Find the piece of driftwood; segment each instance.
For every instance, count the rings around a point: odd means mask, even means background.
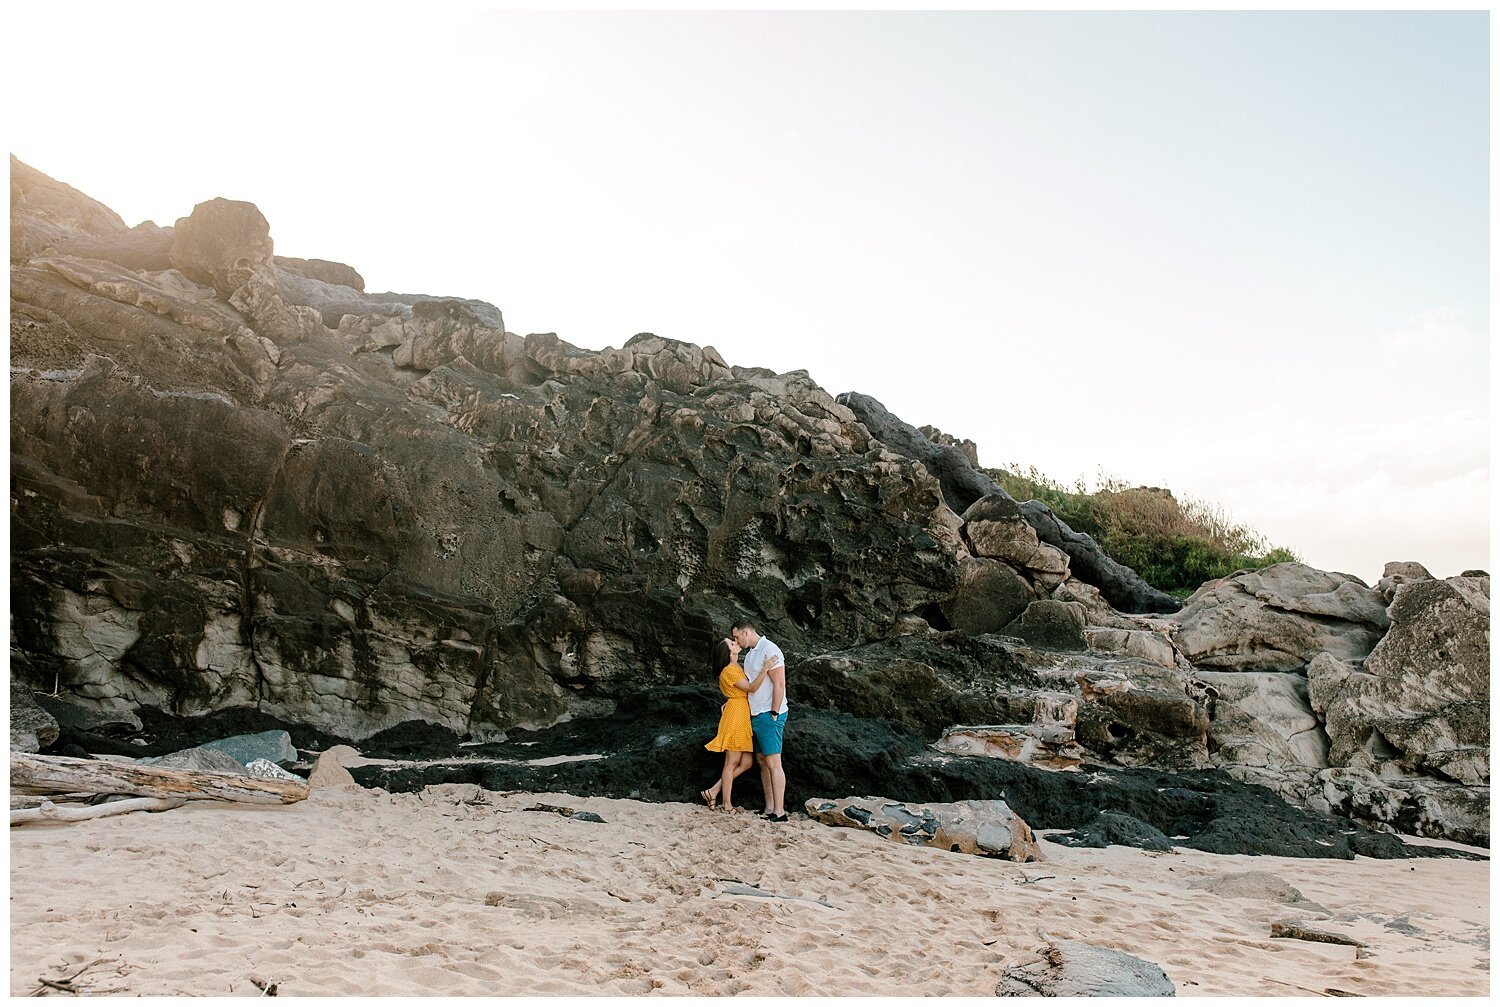
[[[34,755],[12,751],[11,756],[10,783],[13,791],[25,793],[75,793],[131,794],[146,797],[189,800],[213,800],[259,804],[287,804],[307,799],[309,784],[300,780],[280,780],[211,772],[175,769],[54,756]]]
[[[74,822],[139,811],[163,811],[182,806],[187,801],[181,798],[136,798],[127,800],[89,806],[59,806],[44,800],[39,808],[14,810],[10,812],[10,824],[14,826],[31,822],[45,821]]]

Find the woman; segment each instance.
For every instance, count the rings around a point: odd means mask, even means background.
[[[708,789],[699,792],[710,808],[715,808],[721,794],[725,811],[738,812],[731,799],[733,781],[753,766],[753,745],[748,695],[761,686],[776,660],[768,661],[754,680],[749,680],[737,662],[741,647],[731,639],[723,639],[713,646],[711,665],[726,701],[723,706],[717,736],[705,745],[708,750],[725,753],[721,778]]]

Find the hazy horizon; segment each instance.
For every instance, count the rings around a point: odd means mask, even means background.
[[[1387,560],[1418,560],[1440,577],[1489,564],[1488,19],[1484,12],[1321,14],[464,14],[442,9],[411,22],[301,14],[296,36],[268,24],[163,23],[151,26],[160,64],[125,44],[142,15],[101,10],[79,34],[69,81],[11,109],[7,146],[19,159],[107,204],[127,221],[169,224],[212,196],[254,201],[269,219],[277,254],[347,261],[377,290],[482,298],[500,307],[512,332],[548,331],[595,350],[645,331],[717,348],[731,364],[807,370],[827,391],[872,394],[905,420],[976,441],[984,466],[1029,465],[1064,483],[1102,473],[1208,502],[1314,565],[1374,580]],[[136,93],[158,96],[76,124],[64,114],[127,73]],[[12,95],[43,71],[43,46],[7,66]],[[39,29],[63,14],[29,12]]]

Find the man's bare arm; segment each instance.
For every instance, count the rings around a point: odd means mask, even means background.
[[[786,694],[785,667],[779,664],[768,670],[773,684],[773,693],[771,709],[773,716],[778,716]]]

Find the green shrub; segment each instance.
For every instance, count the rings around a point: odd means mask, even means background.
[[[1134,569],[1149,585],[1182,597],[1209,580],[1220,578],[1242,569],[1258,569],[1278,563],[1299,561],[1297,554],[1286,548],[1269,548],[1263,537],[1245,526],[1233,523],[1219,507],[1189,498],[1179,500],[1168,489],[1129,485],[1112,477],[1101,477],[1098,488],[1090,491],[1081,479],[1069,488],[1031,467],[1012,466],[984,471],[1017,501],[1036,499],[1048,505],[1057,516],[1075,530],[1091,535],[1110,557]]]

